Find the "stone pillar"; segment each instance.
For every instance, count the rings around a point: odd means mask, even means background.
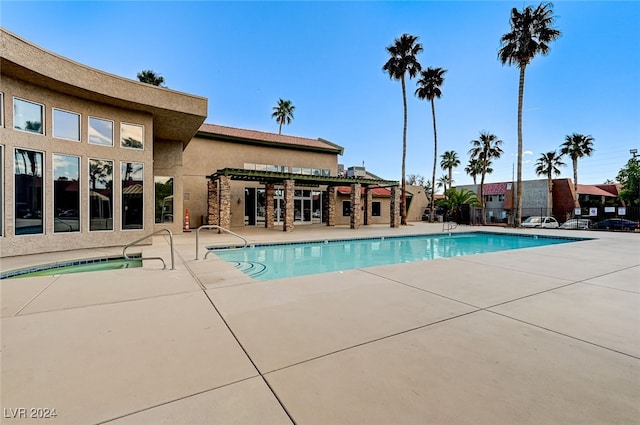
[[[208,180],[208,197],[207,199],[208,203],[207,218],[208,224],[215,225],[219,225],[219,210],[218,187],[218,179],[214,180]]]
[[[226,176],[220,176],[219,181],[219,225],[224,228],[229,229],[231,221],[231,181],[230,177]]]
[[[361,184],[351,184],[351,204],[350,227],[352,229],[359,229],[361,222],[362,211],[361,202]]]
[[[285,209],[283,229],[286,232],[293,231],[294,227],[294,197],[295,193],[294,191],[295,181],[290,179],[284,181],[284,199]]]
[[[334,186],[329,186],[327,189],[327,213],[326,220],[327,226],[331,227],[335,226],[336,204],[336,196],[337,188]]]
[[[367,225],[372,224],[372,208],[373,196],[373,192],[371,188],[367,186],[365,189],[365,195],[364,224]]]
[[[394,228],[400,226],[400,195],[401,189],[397,186],[393,186],[391,189],[391,193],[390,216],[390,227]]]
[[[265,186],[265,228],[270,229],[274,229],[274,198],[275,188],[273,183],[266,183]]]

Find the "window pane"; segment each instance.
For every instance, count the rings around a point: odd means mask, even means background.
[[[43,234],[43,220],[42,216],[43,198],[43,153],[20,149],[15,149],[14,165],[15,173],[15,235],[32,234]]]
[[[136,149],[143,149],[144,145],[144,127],[141,125],[128,124],[122,123],[121,126],[121,146],[124,147]]]
[[[59,138],[77,141],[80,141],[80,114],[65,111],[53,108],[53,133],[54,137]]]
[[[89,159],[89,181],[90,209],[89,213],[90,222],[89,229],[92,231],[109,230],[113,230],[113,161],[94,159]]]
[[[4,236],[4,189],[0,193],[0,236]],[[0,188],[4,188],[4,181],[3,183],[4,175],[4,146],[0,145]],[[0,102],[2,98],[0,95]]]
[[[173,223],[173,177],[159,176],[154,176],[155,190],[155,223],[161,224],[162,223]]]
[[[350,216],[351,214],[351,201],[343,201],[343,216]]]
[[[122,190],[122,229],[142,229],[143,225],[144,185],[144,164],[135,162],[125,162],[121,164]]]
[[[108,146],[113,146],[113,121],[105,120],[93,117],[89,117],[88,135],[88,139],[89,143],[94,144]]]
[[[381,202],[372,202],[372,216],[381,216]]]
[[[80,212],[79,171],[80,162],[78,157],[66,155],[53,154],[54,203],[54,232],[76,232],[80,231]]]
[[[41,134],[43,134],[43,105],[38,104],[20,99],[14,98],[14,128],[20,130]]]

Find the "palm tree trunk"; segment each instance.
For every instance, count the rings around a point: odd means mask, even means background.
[[[432,192],[430,206],[430,222],[434,223],[435,213],[435,185],[437,162],[437,133],[436,126],[435,103],[433,97],[431,100],[432,113],[434,136],[434,157],[433,161],[432,182]]]
[[[281,122],[279,122],[279,133],[277,134],[281,135],[281,131],[283,123]]]
[[[577,170],[578,166],[578,162],[577,158],[572,159],[573,163],[574,185],[574,204],[575,208],[580,207],[578,193],[578,175]]]
[[[406,218],[407,214],[406,205],[406,182],[405,173],[406,151],[407,116],[408,115],[407,108],[406,91],[404,75],[401,79],[402,86],[403,104],[404,110],[403,133],[403,142],[402,165],[402,184],[401,188],[402,192],[401,199],[401,225],[406,225],[407,223]]]
[[[553,200],[553,182],[551,172],[551,170],[548,175],[548,190],[547,207],[547,211],[546,215],[548,216],[552,216]]]
[[[522,189],[522,166],[523,146],[522,123],[522,114],[524,90],[525,73],[526,65],[521,63],[520,67],[518,101],[518,147],[517,180],[517,199],[517,210],[515,224],[518,228],[520,226],[522,219],[522,202],[523,198]]]
[[[484,188],[484,184],[486,171],[486,167],[483,167],[483,170],[481,175],[480,190],[480,199],[482,214],[482,224],[486,226],[485,209]]]

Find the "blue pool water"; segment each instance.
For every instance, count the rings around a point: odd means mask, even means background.
[[[258,245],[238,250],[225,250],[210,248],[220,258],[232,263],[246,274],[258,280],[265,280],[347,270],[444,258],[573,242],[585,239],[583,238],[554,237],[477,232],[437,235],[427,235],[312,242],[263,245]]]

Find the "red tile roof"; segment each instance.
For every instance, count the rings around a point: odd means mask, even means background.
[[[343,148],[337,145],[323,139],[313,139],[287,135],[236,128],[204,123],[199,129],[199,133],[203,133],[213,136],[219,136],[250,142],[268,144],[279,144],[306,149],[335,152],[339,154],[343,154]]]
[[[507,190],[507,184],[506,182],[502,182],[500,183],[485,183],[484,185],[484,189],[483,191],[484,195],[496,195],[505,194]]]
[[[577,184],[577,193],[580,195],[605,196],[606,197],[616,197],[617,195],[602,189],[594,185],[587,185]]]
[[[371,189],[374,196],[383,197],[390,197],[392,192],[387,188],[382,188],[376,187]],[[336,189],[338,193],[343,195],[347,195],[351,193],[351,186],[338,186]],[[363,197],[366,189],[362,186],[361,191]],[[408,197],[411,194],[407,193]]]

